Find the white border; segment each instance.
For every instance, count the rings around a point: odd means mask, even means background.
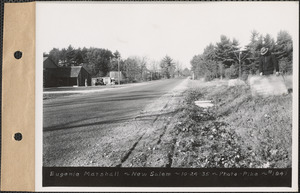
[[[164,192],[168,191],[181,192],[195,192],[199,191],[212,192],[218,191],[219,192],[230,192],[234,191],[245,192],[251,191],[252,192],[285,192],[298,191],[298,119],[299,115],[298,102],[299,98],[298,94],[299,82],[299,58],[298,54],[299,46],[299,39],[295,39],[293,41],[294,54],[293,59],[293,128],[293,132],[292,175],[292,188],[280,188],[276,187],[272,188],[260,188],[248,187],[240,188],[220,187],[202,188],[204,187],[190,188],[185,187],[183,188],[161,188],[149,187],[145,188],[125,187],[53,187],[42,187],[42,140],[43,132],[42,134],[43,110],[43,95],[42,97],[43,89],[43,73],[42,68],[43,56],[42,58],[43,51],[39,43],[43,41],[43,34],[39,33],[39,27],[42,21],[40,21],[38,17],[39,13],[39,6],[45,3],[50,3],[48,2],[36,2],[36,81],[35,79],[36,87],[36,91],[35,95],[36,99],[36,105],[35,122],[36,126],[35,133],[35,144],[36,142],[35,151],[35,191],[72,191],[89,192],[93,191],[102,192],[112,191],[123,192],[133,191],[146,192],[155,192],[159,191]],[[121,3],[123,4],[127,2],[67,2],[71,4],[76,3]],[[165,4],[170,2],[130,2],[133,3],[161,3]],[[198,2],[174,2],[177,3],[200,3]],[[53,3],[67,3],[65,2],[50,2]],[[297,37],[299,38],[299,31],[297,31]],[[299,11],[298,13],[298,22],[299,20]],[[217,3],[217,2],[208,2],[211,3]],[[225,2],[218,2],[221,3]],[[299,23],[298,28],[299,30]]]

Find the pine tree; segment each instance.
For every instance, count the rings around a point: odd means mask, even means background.
[[[224,35],[221,36],[221,41],[216,44],[216,56],[217,60],[223,63],[226,69],[227,68],[228,68],[233,64],[237,62],[237,60],[234,54],[235,51],[239,50],[238,45],[240,44],[235,40],[232,41]]]
[[[160,68],[161,66],[163,76],[169,79],[169,78],[174,76],[175,68],[174,63],[172,58],[167,55],[162,59],[162,60],[160,64]]]
[[[277,36],[277,39],[275,49],[275,54],[279,61],[280,71],[284,73],[292,73],[293,67],[292,63],[293,61],[293,43],[291,35],[286,31],[280,31]]]

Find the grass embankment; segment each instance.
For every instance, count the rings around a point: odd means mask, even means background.
[[[228,87],[226,83],[222,82],[207,83],[201,82],[195,87],[188,90],[185,94],[185,103],[180,114],[182,121],[176,127],[178,135],[173,158],[173,167],[213,167],[230,168],[235,167],[239,168],[243,167],[250,168],[282,168],[291,167],[292,143],[292,95],[261,97],[252,96],[249,86],[242,86]],[[194,105],[195,100],[212,100],[215,106],[208,109],[201,108]]]

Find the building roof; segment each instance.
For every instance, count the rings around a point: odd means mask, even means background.
[[[43,64],[44,68],[53,68],[53,67],[55,68],[59,67],[57,65],[51,58],[47,57],[43,57]],[[51,61],[51,63],[49,67],[49,63],[45,63],[46,59],[47,60]],[[51,66],[52,64],[52,67]]]
[[[47,60],[48,59],[52,61],[53,63],[54,61],[52,59],[47,56],[44,56],[43,58],[43,62]]]
[[[57,77],[63,77],[61,78],[69,77],[73,78],[78,77],[80,72],[83,67],[81,66],[72,66],[70,67],[62,67],[55,69],[55,73]]]

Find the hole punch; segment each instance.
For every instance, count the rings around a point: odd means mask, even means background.
[[[21,141],[22,139],[22,134],[20,133],[15,133],[14,135],[14,139],[17,141]]]
[[[22,58],[22,52],[20,51],[16,51],[14,54],[14,56],[17,60],[18,59]]]

